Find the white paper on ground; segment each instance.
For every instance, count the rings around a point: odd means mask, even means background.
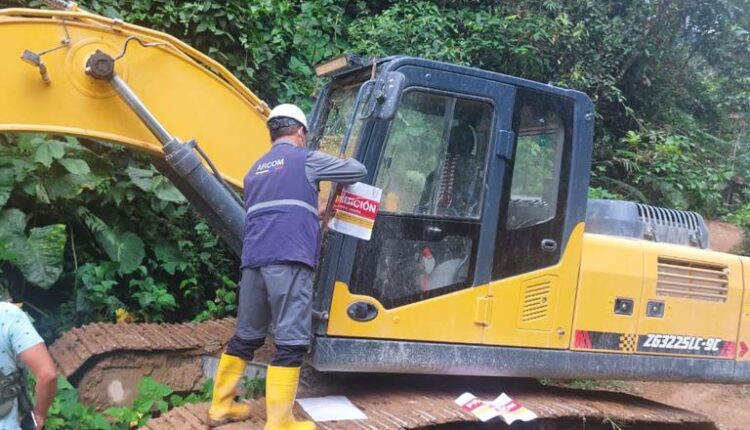
[[[367,416],[358,408],[345,396],[328,396],[324,397],[296,399],[298,403],[313,420],[318,422],[331,421],[356,420],[367,419]]]

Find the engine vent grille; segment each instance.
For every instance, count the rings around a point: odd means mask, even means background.
[[[663,208],[642,204],[637,204],[632,202],[594,199],[589,199],[587,206],[586,223],[585,227],[586,232],[600,234],[637,238],[656,242],[683,245],[707,249],[709,245],[709,236],[707,227],[702,217],[698,213]]]
[[[647,238],[659,242],[675,243],[704,248],[708,248],[708,242],[705,231],[705,224],[701,216],[694,212],[670,209],[652,206],[638,203],[636,204],[639,217],[646,227],[643,235]]]
[[[668,296],[719,302],[726,302],[728,290],[728,268],[724,266],[699,263],[659,257],[658,264],[657,295]]]
[[[521,321],[525,323],[545,318],[548,313],[551,288],[550,282],[543,282],[536,284],[528,285],[525,289],[522,310]]]

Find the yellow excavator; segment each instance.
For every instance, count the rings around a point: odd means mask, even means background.
[[[513,377],[588,378],[750,383],[750,296],[744,284],[750,277],[750,259],[708,249],[708,230],[699,214],[628,202],[587,199],[594,127],[594,108],[586,94],[497,73],[413,57],[398,56],[369,60],[346,54],[316,67],[317,74],[329,78],[310,115],[311,148],[358,158],[369,169],[365,182],[382,189],[381,204],[369,242],[327,230],[315,282],[314,337],[309,363],[317,371]],[[45,2],[62,10],[0,9],[0,95],[0,132],[40,132],[78,136],[117,144],[151,155],[154,165],[173,182],[235,252],[240,252],[244,211],[238,196],[246,169],[271,146],[264,122],[270,109],[221,65],[169,35],[79,10],[75,4],[61,0]],[[117,338],[101,332],[98,350],[62,352],[85,361],[93,354],[117,350]],[[173,339],[160,347],[166,350],[191,339]],[[132,332],[127,342],[137,349],[138,338]],[[333,189],[320,193],[331,202]],[[211,327],[200,336],[211,337]]]

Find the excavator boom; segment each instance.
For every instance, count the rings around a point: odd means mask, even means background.
[[[268,108],[222,66],[176,39],[165,34],[79,11],[45,11],[9,9],[0,12],[0,32],[7,41],[0,46],[0,57],[5,67],[0,72],[0,86],[7,102],[0,107],[0,131],[33,131],[73,135],[120,144],[151,155],[153,164],[175,184],[236,253],[240,252],[244,211],[229,184],[241,189],[244,170],[267,149],[269,144],[265,126]],[[208,173],[193,147],[214,172]],[[181,139],[195,139],[185,145]]]
[[[82,12],[5,9],[0,11],[1,58],[0,81],[4,102],[0,107],[0,132],[28,131],[72,135],[112,142],[159,157],[163,156],[162,145],[130,108],[119,97],[109,83],[93,79],[85,73],[87,59],[98,50],[117,58],[115,71],[171,133],[182,139],[195,139],[217,166],[225,180],[240,189],[247,167],[271,146],[264,124],[269,108],[221,65],[171,36],[120,21]],[[41,62],[49,82],[45,81],[33,64],[21,59],[26,50]]]

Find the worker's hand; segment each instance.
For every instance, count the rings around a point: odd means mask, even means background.
[[[327,201],[319,201],[318,208],[318,212],[319,218],[323,218],[325,215],[327,208]]]

